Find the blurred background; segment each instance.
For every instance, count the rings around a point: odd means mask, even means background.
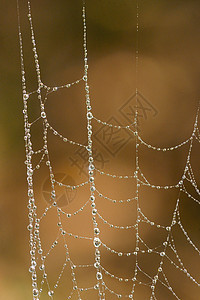
[[[200,93],[199,79],[200,71],[200,1],[154,1],[141,0],[139,6],[140,14],[139,51],[139,90],[140,94],[139,127],[141,137],[150,144],[162,147],[177,145],[191,136]],[[1,40],[0,55],[1,138],[0,157],[1,168],[0,177],[1,192],[0,209],[0,300],[23,300],[32,298],[29,263],[27,194],[25,160],[19,49],[16,5],[15,1],[1,0],[0,21],[0,36]],[[93,114],[99,119],[116,124],[126,125],[132,123],[135,101],[135,75],[136,5],[134,0],[119,1],[115,0],[87,0],[87,9],[89,79]],[[58,1],[36,0],[32,5],[33,19],[43,83],[49,86],[58,86],[75,81],[83,76],[83,67],[81,1],[57,0]],[[83,82],[68,89],[62,89],[50,95],[46,104],[47,117],[51,126],[63,136],[86,145],[87,138]],[[95,164],[97,168],[111,174],[132,175],[134,167],[135,140],[129,131],[112,131],[98,123],[94,123],[94,136]],[[154,151],[141,146],[140,151],[140,164],[144,174],[152,184],[161,185],[175,184],[179,181],[185,166],[188,149],[188,144],[176,151],[162,152]],[[85,153],[76,146],[64,142],[50,132],[49,137],[49,151],[56,179],[66,184],[78,184],[87,180],[87,165]],[[177,197],[177,190],[161,191],[141,188],[141,207],[150,220],[166,226],[171,223],[171,216]],[[100,214],[112,224],[122,226],[134,224],[136,218],[134,201],[129,204],[115,204],[97,196],[97,203]],[[188,277],[166,261],[165,272],[171,285],[181,300],[195,300],[200,299],[199,289]],[[124,199],[133,197],[135,189],[133,180],[116,179],[96,174],[97,187],[100,192],[113,199]],[[36,80],[27,15],[27,5],[25,0],[19,0],[24,43],[24,49],[28,91],[37,90]],[[113,229],[99,220],[102,240],[110,247],[118,251],[130,252],[134,248],[135,239],[134,231]],[[182,195],[180,206],[181,218],[185,228],[194,243],[199,246],[200,226],[199,222],[200,210],[197,203]],[[178,227],[173,231],[178,252],[190,274],[199,281],[199,257]],[[107,270],[119,277],[133,277],[134,257],[120,257],[102,248],[102,262]],[[72,192],[65,188],[57,189],[60,204],[65,212],[72,213],[81,207],[88,199],[88,188],[84,187]],[[50,191],[47,165],[44,161],[35,175],[36,197],[40,216],[48,204]],[[72,260],[76,264],[93,264],[93,249],[89,240],[75,240],[69,237],[68,241]],[[92,224],[88,220],[90,209],[89,204],[82,212],[69,220],[65,220],[66,231],[83,236],[92,236]],[[44,250],[45,254],[57,236],[56,216],[51,210],[43,220],[41,231]],[[61,270],[64,260],[63,244],[61,244],[48,256],[49,283],[53,287]],[[144,224],[141,227],[141,236],[152,249],[161,243],[166,239],[166,232]],[[156,274],[160,257],[152,254],[140,256],[140,265],[151,277]],[[94,268],[76,270],[80,287],[89,287],[95,284]],[[68,268],[54,297],[59,300],[67,298],[71,290],[71,281]],[[122,283],[105,275],[105,281],[109,287],[118,293],[129,294],[131,283]],[[33,143],[35,151],[42,147],[42,125],[38,121],[33,127]],[[191,160],[196,180],[199,185],[199,145],[195,141]],[[33,121],[39,115],[39,107],[34,94],[30,98],[30,116]],[[157,299],[166,300],[175,298],[168,290],[158,284]],[[149,299],[150,289],[144,286],[137,288],[136,299]],[[83,299],[97,299],[97,292],[83,292]],[[198,198],[194,190],[188,187],[192,195]],[[107,293],[107,299],[117,299],[112,295]],[[50,299],[44,292],[41,299]],[[140,280],[148,282],[147,278],[141,276]],[[175,257],[169,251],[169,255],[175,262]],[[40,160],[40,156],[36,156],[35,163]],[[72,299],[78,299],[75,293]]]

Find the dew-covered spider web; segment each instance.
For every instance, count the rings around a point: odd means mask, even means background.
[[[94,113],[90,94],[89,77],[90,79],[87,45],[86,7],[84,0],[82,10],[83,50],[83,73],[82,77],[73,82],[57,86],[48,86],[42,79],[31,8],[31,2],[27,1],[28,16],[35,67],[37,78],[37,89],[32,91],[27,90],[27,77],[25,72],[24,53],[24,47],[20,22],[20,10],[17,2],[23,98],[23,109],[25,133],[24,137],[25,143],[28,191],[28,229],[30,233],[30,272],[32,280],[32,296],[34,300],[43,299],[130,299],[182,299],[189,300],[188,297],[182,298],[176,288],[179,276],[184,289],[190,288],[186,282],[190,282],[195,289],[200,287],[200,279],[193,275],[193,269],[187,256],[195,259],[195,265],[199,263],[198,257],[200,250],[189,234],[182,219],[182,202],[189,201],[189,207],[194,205],[198,208],[200,201],[200,190],[197,183],[192,159],[194,144],[196,148],[200,142],[200,132],[198,128],[199,107],[197,108],[191,133],[187,139],[180,143],[163,147],[151,145],[142,138],[142,133],[138,126],[138,100],[139,96],[138,85],[139,51],[139,0],[136,4],[136,40],[135,68],[136,78],[135,103],[135,113],[131,123],[123,125],[105,122]],[[87,140],[85,144],[67,137],[52,125],[46,107],[51,96],[55,97],[59,91],[75,88],[81,84],[85,97],[85,124],[78,123],[80,127],[84,126],[87,133]],[[130,163],[132,171],[127,174],[114,173],[98,168],[94,158],[95,154],[93,134],[94,127],[102,126],[127,133],[134,138],[134,142],[130,145],[133,159]],[[174,152],[178,152],[184,146],[187,153],[183,170],[178,181],[173,184],[158,185],[145,175],[142,162],[141,153],[142,149],[164,155]],[[63,168],[58,172],[54,170],[54,158],[51,154],[52,148],[60,147],[57,140],[65,146],[81,149],[87,157],[87,180],[78,182],[73,180],[72,176],[63,173]],[[170,207],[169,218],[159,222],[155,221],[144,207],[144,201],[150,201],[157,193],[160,203],[168,202]],[[40,124],[40,131],[42,144],[37,150],[34,137],[38,124]],[[120,197],[120,193],[112,195],[112,191],[115,187],[113,182],[117,182],[117,188],[122,184],[124,191],[124,197]],[[37,186],[41,184],[43,180],[43,192],[46,202],[39,195]],[[32,106],[39,107],[39,112],[36,118],[32,119],[31,115],[33,110]],[[183,254],[179,242],[187,245],[187,255]],[[67,192],[69,203],[65,202],[62,197],[62,189]],[[72,210],[70,201],[76,196],[76,205]],[[40,174],[47,174],[45,181],[40,178]],[[158,240],[150,236],[155,232],[158,236]],[[120,224],[121,215],[126,223]],[[105,190],[107,182],[110,188]],[[191,294],[191,300],[197,298]],[[113,268],[113,261],[118,263]],[[113,239],[118,242],[113,243]]]

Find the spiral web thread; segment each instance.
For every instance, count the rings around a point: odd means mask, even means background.
[[[86,21],[86,10],[84,0],[82,9],[83,27],[83,37],[84,71],[83,76],[75,82],[60,86],[49,87],[42,82],[31,11],[31,3],[27,0],[29,22],[38,86],[37,91],[27,92],[22,35],[20,21],[19,4],[17,0],[19,37],[21,66],[23,101],[24,105],[23,116],[24,114],[26,162],[27,170],[29,222],[31,265],[29,270],[32,276],[33,298],[35,300],[42,298],[44,284],[46,284],[48,296],[53,300],[56,295],[56,290],[66,267],[70,266],[72,283],[72,291],[65,299],[70,299],[75,295],[77,300],[83,299],[82,293],[91,290],[96,290],[96,299],[109,299],[109,293],[117,297],[135,299],[135,286],[147,286],[150,290],[150,300],[157,299],[156,290],[158,282],[171,293],[172,298],[180,299],[172,287],[163,269],[165,260],[169,262],[178,270],[184,273],[186,277],[200,288],[200,283],[189,273],[179,255],[173,235],[173,227],[179,227],[192,249],[200,255],[200,251],[191,239],[182,224],[180,211],[181,199],[182,194],[186,195],[189,199],[199,205],[200,190],[197,185],[193,171],[191,161],[192,148],[194,141],[200,142],[200,133],[198,127],[199,106],[198,107],[191,136],[178,145],[161,148],[151,145],[144,141],[138,132],[138,112],[136,108],[134,123],[124,126],[119,126],[105,122],[92,114],[88,77],[88,63]],[[129,130],[135,137],[135,158],[136,166],[133,175],[119,175],[107,173],[96,168],[93,157],[92,134],[93,122],[116,128]],[[81,144],[65,137],[54,129],[48,122],[45,105],[49,95],[60,89],[68,88],[81,82],[84,81],[88,140],[87,145]],[[67,185],[56,180],[49,155],[47,132],[52,132],[66,142],[87,149],[88,155],[88,181],[75,185]],[[152,183],[147,179],[140,168],[139,155],[140,145],[159,152],[173,151],[187,144],[189,148],[184,170],[180,181],[172,185],[159,186]],[[155,223],[145,215],[140,206],[140,189],[143,185],[156,190],[164,190],[175,189],[179,192],[171,218],[171,223],[167,226]],[[98,196],[114,203],[130,203],[135,200],[137,213],[135,225],[120,226],[112,224],[101,215],[95,202]],[[136,183],[135,197],[126,199],[113,199],[99,191],[95,185],[94,170],[101,175],[119,179],[133,179]],[[102,220],[106,226],[123,230],[135,230],[135,247],[132,252],[120,252],[111,248],[102,241],[97,219]],[[72,214],[66,213],[56,201],[55,183],[73,190],[87,185],[90,192],[90,197],[85,204]],[[44,213],[39,216],[34,196],[34,174],[40,167],[41,163],[46,160],[51,183],[51,194],[52,202],[46,208]],[[102,247],[114,255],[123,256],[136,256],[133,275],[130,279],[116,276],[106,269],[101,261],[101,251]],[[83,211],[90,202],[91,206],[91,217],[94,235],[90,237],[81,236],[65,231],[62,223],[61,214],[69,219]],[[94,248],[95,259],[93,264],[83,265],[73,264],[67,242],[66,236],[78,239],[88,240]],[[50,286],[46,269],[46,260],[49,254],[59,242],[62,237],[66,253],[66,258],[55,286]],[[44,256],[40,234],[40,225],[44,218],[51,209],[57,212],[59,232],[57,237],[48,252]],[[140,223],[145,223],[154,228],[159,228],[166,232],[166,237],[162,244],[152,250],[140,236]],[[138,256],[145,254],[156,254],[160,259],[156,274],[152,277],[140,267]],[[96,284],[90,287],[80,288],[76,272],[76,268],[96,268]],[[32,125],[42,119],[44,144],[41,150],[34,151],[31,139],[31,133]],[[105,276],[115,278],[117,282],[131,282],[132,289],[126,294],[121,294],[110,288],[106,283]],[[36,94],[40,104],[40,116],[32,122],[29,121],[28,109],[29,99],[32,94]],[[136,105],[138,100],[138,69],[139,53],[138,48],[139,20],[138,0],[136,4],[137,9],[136,14],[136,33],[137,37],[136,46]],[[33,157],[39,154],[42,155],[38,164],[34,167],[32,161]],[[196,197],[189,193],[186,186],[186,181],[193,187]],[[138,279],[139,272],[145,276],[148,282],[144,282]],[[175,256],[173,260],[167,252],[170,248]],[[39,280],[38,272],[42,273],[42,280]],[[38,267],[38,255],[42,263]],[[41,95],[43,91],[45,96]]]

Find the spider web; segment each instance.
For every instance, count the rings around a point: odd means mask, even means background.
[[[90,100],[90,92],[88,80],[88,64],[86,14],[85,2],[83,2],[82,14],[83,24],[83,39],[84,67],[83,76],[74,82],[58,86],[49,86],[43,83],[41,76],[41,72],[32,19],[31,3],[27,0],[31,39],[38,85],[37,90],[31,92],[27,91],[22,34],[20,23],[19,5],[17,1],[22,82],[23,99],[24,107],[23,112],[24,118],[25,134],[24,138],[25,142],[28,191],[28,211],[29,222],[28,229],[30,233],[30,248],[31,264],[29,269],[32,280],[32,291],[34,300],[50,298],[55,299],[68,299],[111,299],[118,298],[141,299],[137,292],[138,286],[148,291],[144,299],[161,299],[157,291],[161,287],[169,292],[168,297],[180,299],[173,285],[173,281],[169,279],[165,270],[165,265],[169,263],[195,285],[200,287],[200,283],[185,266],[178,249],[175,234],[178,227],[191,249],[199,255],[200,251],[188,234],[182,221],[181,206],[183,196],[187,197],[191,203],[200,204],[200,193],[193,170],[191,159],[194,142],[200,142],[200,133],[198,127],[199,107],[198,107],[190,137],[184,141],[174,146],[158,147],[145,142],[138,131],[138,118],[137,103],[139,94],[136,83],[136,110],[133,123],[123,126],[105,122],[94,116]],[[95,123],[121,130],[126,130],[135,137],[135,171],[130,175],[111,174],[98,169],[95,165],[93,154],[93,127]],[[49,121],[45,105],[51,95],[62,89],[67,89],[82,83],[84,84],[88,141],[84,144],[69,139],[53,128]],[[179,181],[169,185],[156,185],[145,176],[140,163],[140,150],[142,146],[149,150],[166,153],[174,151],[186,145],[188,146],[187,156],[183,172]],[[63,143],[82,148],[87,152],[88,162],[88,181],[77,184],[69,182],[70,178],[64,174],[56,175],[52,166],[49,149],[49,138],[52,134],[60,139]],[[147,216],[141,207],[141,192],[142,188],[165,192],[175,190],[176,200],[171,215],[171,220],[168,225],[157,223]],[[134,184],[134,194],[124,199],[114,198],[103,192],[103,188],[95,183],[98,176],[119,180],[131,180]],[[115,224],[104,216],[105,210],[101,203],[104,199],[112,205],[134,205],[134,214],[135,220],[134,224],[127,224],[123,225]],[[112,241],[104,242],[104,233],[109,229],[121,230],[122,234],[130,230],[134,245],[131,251],[116,250],[112,245]],[[132,276],[124,277],[105,267],[102,254],[104,250],[121,259],[126,258],[130,260]],[[70,212],[63,207],[56,187],[64,188],[70,191],[72,197],[83,189],[89,194],[85,202],[74,211]],[[48,205],[39,209],[40,201],[36,199],[37,191],[35,187],[37,183],[35,179],[42,165],[48,170],[48,183],[50,187],[50,192],[45,186]],[[88,244],[86,248],[90,251],[92,257],[88,256],[85,264],[79,264],[79,253],[82,246],[77,246],[76,255],[73,259],[69,245],[71,239],[83,241]],[[144,224],[154,230],[162,230],[162,243],[152,248],[142,235],[142,229]],[[75,223],[82,223],[81,214],[88,209],[85,221],[90,227],[90,236],[80,235],[73,231],[74,226],[69,225],[72,219],[76,217]],[[43,146],[38,150],[34,150],[32,135],[33,126],[39,122],[42,124],[42,132]],[[40,108],[39,116],[31,122],[28,110],[32,96],[38,100]],[[93,282],[90,286],[82,287],[79,283],[79,270],[93,275]],[[138,79],[137,75],[139,55],[138,45],[139,23],[139,9],[137,1],[137,10],[136,14],[137,22],[136,30],[137,34],[136,48],[136,82]],[[142,267],[142,261],[145,256],[151,257],[152,267],[151,272]],[[49,241],[45,235],[42,228],[45,220],[49,229]],[[59,271],[51,279],[52,265],[58,264]],[[58,294],[59,286],[63,286],[66,293]],[[120,293],[120,284],[124,285],[126,293]],[[49,264],[50,258],[54,262]],[[193,194],[188,191],[192,188]],[[72,227],[72,232],[67,230]],[[119,243],[119,249],[123,245]]]

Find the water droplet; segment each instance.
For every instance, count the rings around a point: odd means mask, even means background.
[[[102,273],[101,272],[97,272],[96,276],[97,280],[101,280],[102,278]]]
[[[101,244],[101,242],[99,238],[94,238],[94,241],[93,242],[94,246],[98,248]]]

